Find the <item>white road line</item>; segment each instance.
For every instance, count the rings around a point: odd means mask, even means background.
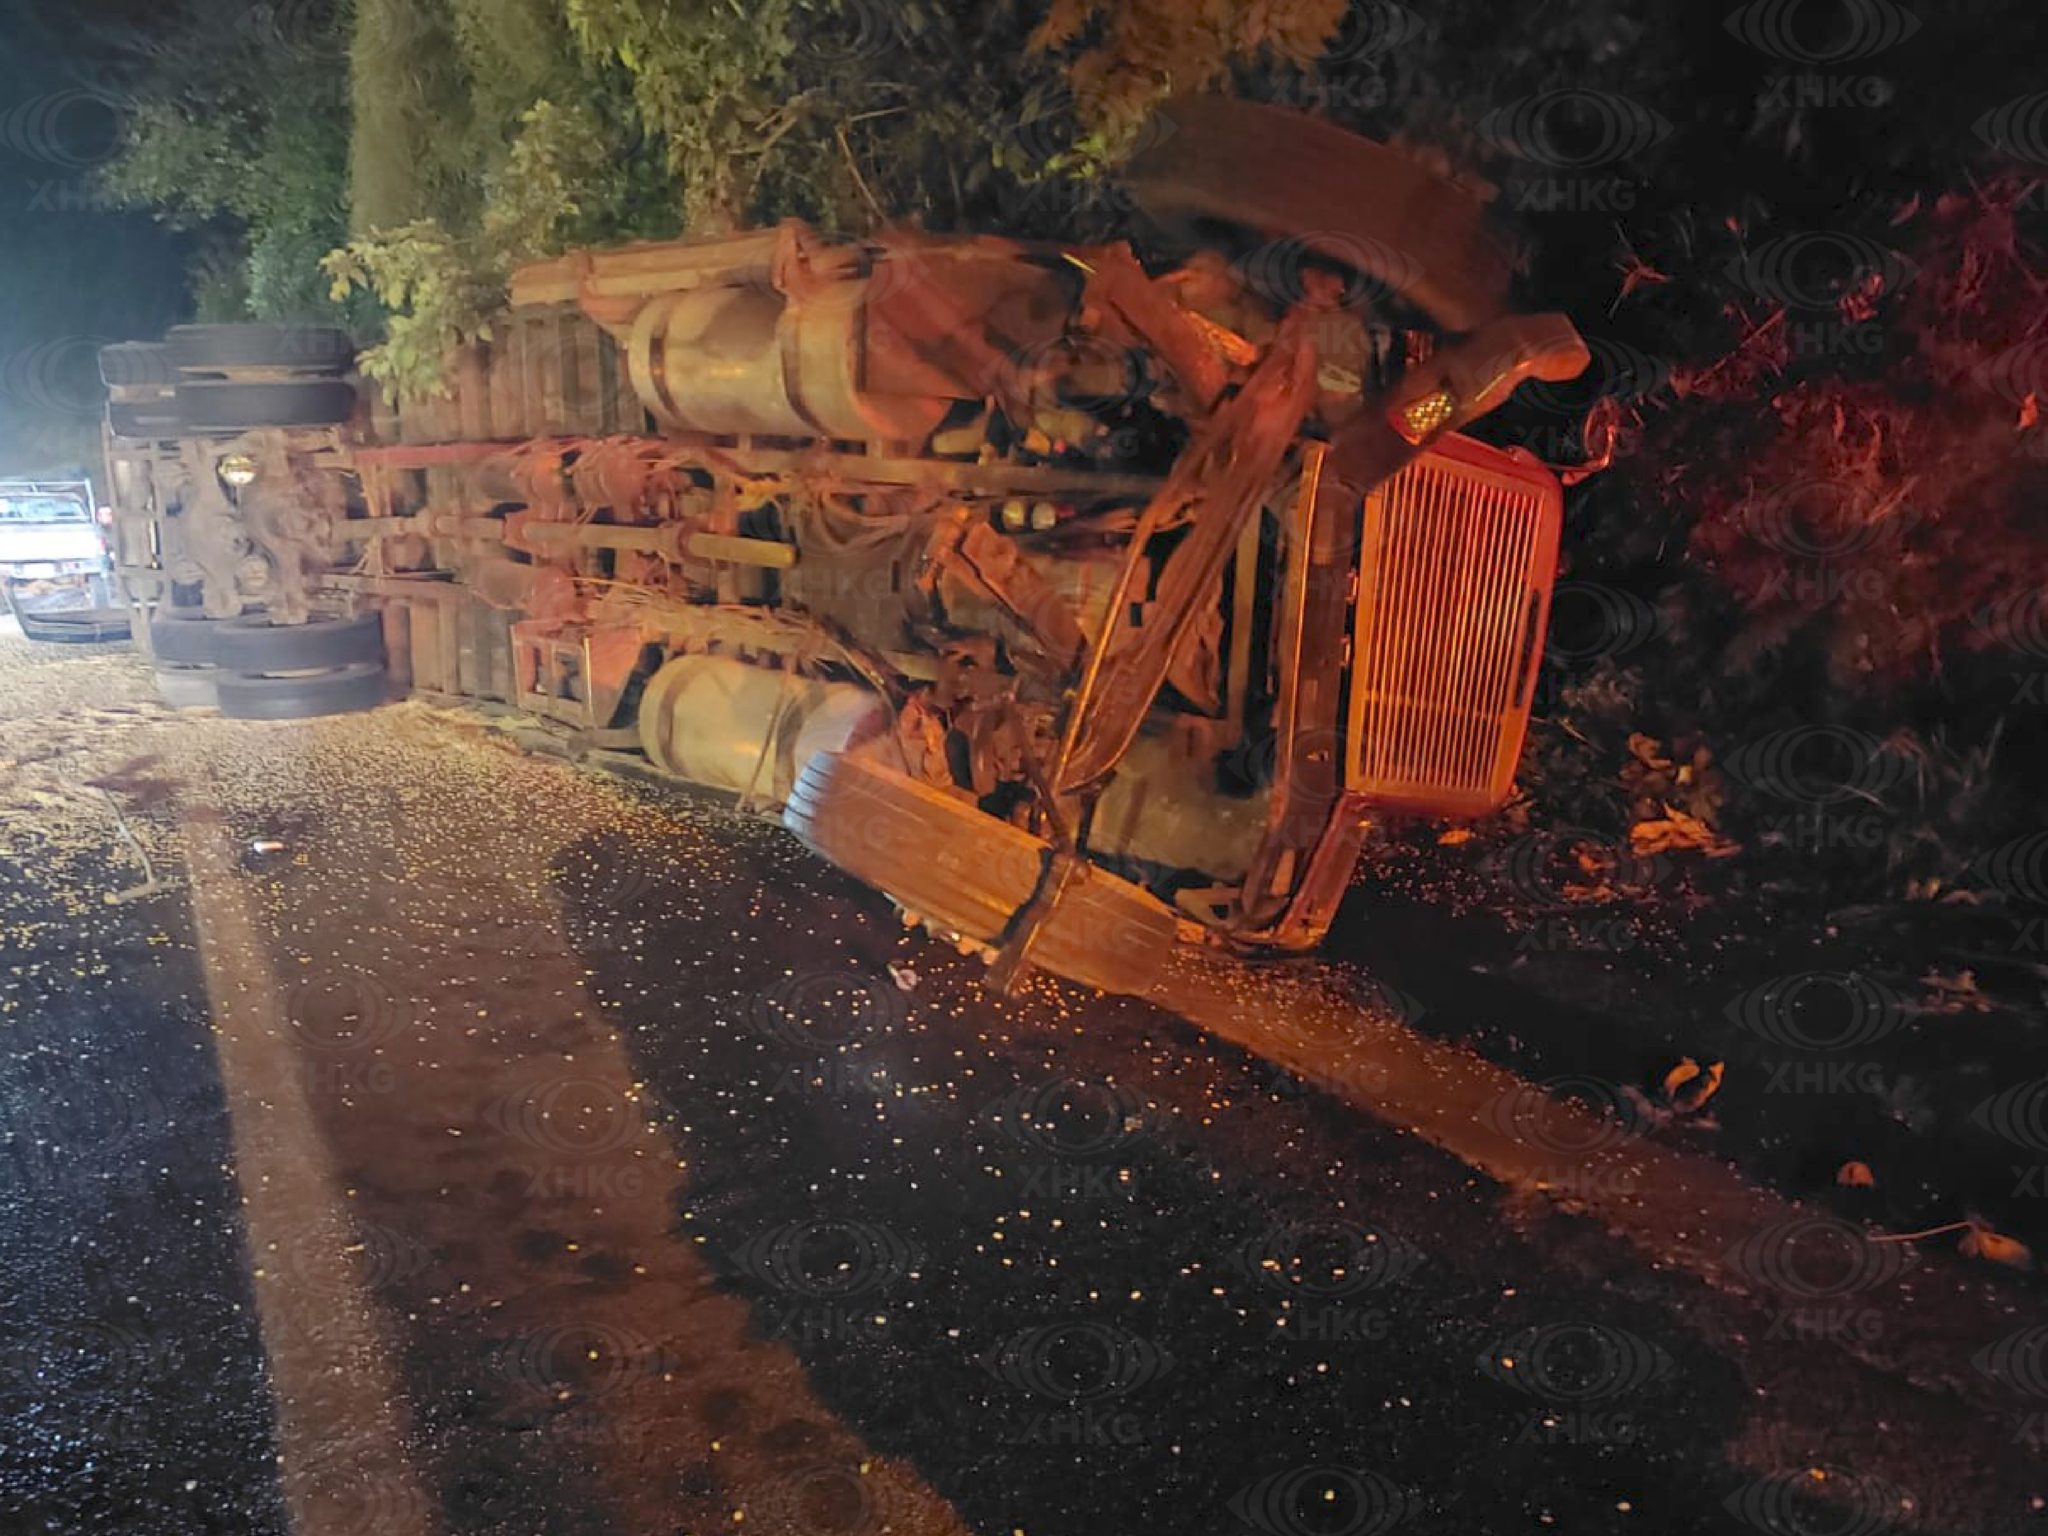
[[[216,1052],[232,1119],[234,1153],[261,1327],[278,1413],[282,1485],[295,1536],[430,1536],[441,1528],[438,1511],[407,1453],[397,1384],[375,1303],[364,1286],[349,1211],[309,1107],[282,995],[256,928],[245,882],[226,829],[200,812],[184,818],[194,916],[215,1029]]]

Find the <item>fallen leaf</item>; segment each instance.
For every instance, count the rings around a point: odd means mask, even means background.
[[[1981,992],[1973,969],[1965,969],[1953,975],[1931,970],[1921,978],[1921,984],[1930,994],[1920,1005],[1925,1012],[1936,1014],[1954,1014],[1964,1012],[1990,1012],[1993,1007],[1992,1000]]]
[[[1631,733],[1626,744],[1632,756],[1650,768],[1661,771],[1668,770],[1673,766],[1670,760],[1664,756],[1664,745],[1656,739],[1641,733]]]
[[[1663,819],[1645,819],[1630,828],[1631,847],[1637,855],[1644,856],[1677,851],[1695,851],[1711,858],[1727,857],[1740,851],[1740,844],[1723,836],[1702,820],[1678,808],[1665,804]]]
[[[1850,1161],[1844,1163],[1838,1171],[1836,1177],[1837,1184],[1843,1187],[1856,1188],[1871,1188],[1875,1186],[1874,1173],[1867,1163],[1859,1161]]]
[[[2031,1270],[2033,1266],[2031,1251],[2023,1242],[2000,1233],[1981,1223],[1972,1222],[1958,1247],[1964,1256],[2023,1270]]]
[[[1678,1112],[1688,1114],[1696,1112],[1719,1091],[1724,1078],[1725,1064],[1719,1060],[1703,1066],[1688,1055],[1667,1073],[1661,1086],[1664,1102]]]

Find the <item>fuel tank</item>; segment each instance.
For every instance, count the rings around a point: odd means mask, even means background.
[[[850,278],[818,285],[799,298],[755,286],[712,287],[655,296],[634,320],[628,352],[634,386],[654,416],[672,428],[712,433],[869,440],[922,441],[938,426],[952,402],[935,396],[877,394],[862,387],[868,278]]]
[[[779,806],[786,800],[804,763],[817,751],[843,751],[889,729],[889,707],[877,694],[853,684],[827,682],[718,655],[681,656],[662,667],[647,684],[638,716],[642,746],[653,764],[689,782]]]

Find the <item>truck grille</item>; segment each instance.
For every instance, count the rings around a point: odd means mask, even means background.
[[[1368,496],[1364,516],[1351,693],[1347,783],[1376,801],[1431,815],[1475,815],[1497,807],[1509,794],[1526,727],[1548,614],[1561,516],[1561,492],[1544,468],[1470,440],[1449,437]]]

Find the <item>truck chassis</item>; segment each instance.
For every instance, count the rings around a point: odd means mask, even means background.
[[[1376,814],[1483,815],[1510,794],[1547,620],[1561,511],[1558,479],[1532,458],[1460,434],[1526,378],[1571,378],[1588,359],[1568,321],[1506,312],[1507,265],[1472,199],[1399,153],[1273,109],[1205,100],[1184,105],[1132,184],[1165,231],[1162,253],[908,232],[835,243],[796,223],[714,239],[577,252],[516,273],[507,315],[454,361],[449,395],[402,408],[339,393],[348,359],[330,333],[189,328],[113,363],[108,452],[122,576],[147,625],[168,697],[280,717],[359,707],[396,690],[505,701],[596,747],[639,751],[662,771],[772,809],[803,842],[992,962],[1004,987],[1035,965],[1108,990],[1143,991],[1176,941],[1294,952],[1322,939]],[[1306,186],[1271,173],[1281,148],[1315,166]]]

